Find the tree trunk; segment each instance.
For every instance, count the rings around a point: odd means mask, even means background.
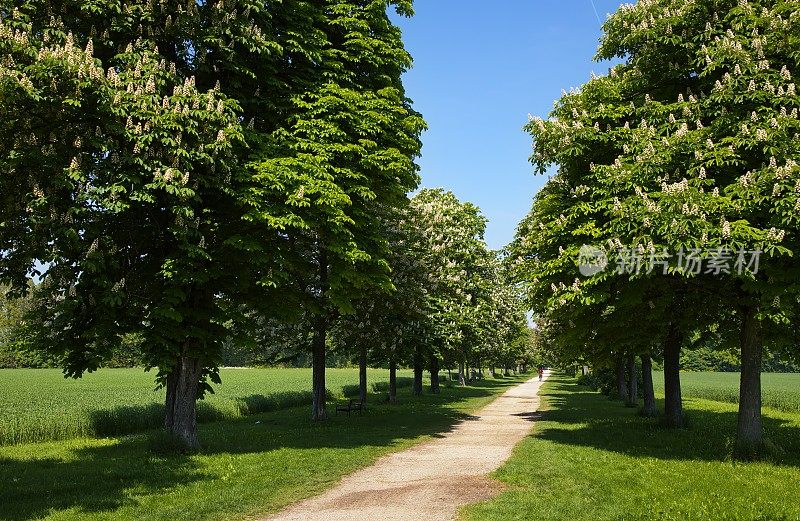
[[[763,437],[761,407],[761,378],[762,350],[761,327],[757,314],[759,309],[754,305],[750,305],[742,310],[741,335],[741,371],[739,407],[737,428],[736,451],[740,456],[755,456],[763,444]]]
[[[187,340],[182,347],[181,354],[175,366],[167,376],[165,408],[165,429],[188,448],[193,449],[199,448],[197,433],[196,410],[196,403],[202,369],[201,360],[190,356],[190,351],[197,343],[193,340]]]
[[[421,395],[423,390],[423,355],[420,347],[416,346],[414,351],[413,364],[414,377],[412,393],[416,396]]]
[[[635,355],[631,354],[628,358],[627,363],[628,380],[627,395],[627,405],[630,407],[638,407],[638,376],[637,372],[636,359]]]
[[[317,421],[327,420],[326,403],[326,384],[325,380],[326,358],[326,335],[327,333],[326,322],[324,318],[317,319],[312,346],[312,420]]]
[[[366,404],[367,394],[367,350],[366,346],[362,345],[359,351],[359,400],[364,404]]]
[[[459,384],[463,386],[466,385],[465,374],[464,375],[465,369],[465,364],[462,360],[461,362],[459,362],[458,370],[458,374]]]
[[[397,380],[396,373],[397,365],[393,355],[389,365],[390,374],[389,375],[389,394],[388,399],[389,403],[393,404],[397,403]]]
[[[320,242],[319,249],[318,265],[319,271],[319,289],[322,302],[322,308],[316,318],[314,326],[314,335],[312,343],[312,421],[323,421],[327,419],[326,404],[326,390],[325,381],[326,359],[327,321],[325,301],[328,290],[328,260],[326,248]]]
[[[675,324],[670,324],[668,330],[664,345],[664,364],[665,398],[665,424],[669,427],[679,427],[683,426],[683,418],[680,377],[680,354],[682,337]]]
[[[495,368],[494,366],[490,366],[490,373],[493,378],[495,378],[497,377]]]
[[[508,377],[510,374],[509,368],[506,364],[504,367],[504,376]]]
[[[652,359],[649,353],[641,355],[643,383],[643,389],[644,405],[642,411],[642,415],[648,417],[653,417],[657,415],[652,374]]]
[[[624,359],[621,355],[617,357],[615,362],[616,384],[617,399],[627,402],[627,386]]]
[[[430,362],[429,369],[431,376],[430,392],[434,394],[439,394],[440,390],[439,371],[440,371],[438,359],[433,353],[430,357]]]

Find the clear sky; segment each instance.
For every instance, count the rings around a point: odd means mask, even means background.
[[[415,0],[416,17],[396,20],[403,30],[405,44],[415,59],[415,67],[404,77],[407,93],[428,122],[430,129],[423,137],[422,178],[424,187],[443,187],[451,190],[460,198],[477,204],[489,219],[486,238],[490,247],[500,249],[512,240],[517,224],[529,210],[533,196],[546,179],[536,175],[528,161],[532,141],[522,129],[529,114],[546,117],[562,90],[587,82],[591,71],[606,73],[609,65],[592,62],[600,37],[600,21],[619,7],[620,0],[593,0],[597,15],[590,0]]]

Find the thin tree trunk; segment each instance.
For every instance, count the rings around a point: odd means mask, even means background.
[[[323,302],[322,309],[314,324],[314,335],[312,343],[312,421],[323,421],[327,419],[326,404],[326,388],[325,384],[327,325],[326,307],[324,303],[328,289],[328,266],[327,253],[324,245],[320,244],[318,264],[319,272],[319,283],[320,297]]]
[[[670,324],[668,330],[664,345],[664,370],[665,392],[665,424],[669,427],[682,427],[684,422],[683,417],[680,376],[680,354],[682,337],[675,324]]]
[[[508,377],[510,374],[509,368],[506,364],[504,367],[504,376]]]
[[[637,372],[636,359],[635,355],[632,354],[628,356],[627,365],[628,378],[627,399],[627,405],[630,407],[638,407],[638,376]]]
[[[742,310],[741,335],[741,359],[742,363],[741,372],[739,408],[737,427],[736,452],[741,456],[750,456],[755,455],[763,443],[763,434],[761,410],[761,374],[762,354],[761,326],[757,316],[758,308],[752,304]]]
[[[359,352],[359,399],[361,403],[366,404],[367,394],[367,349],[365,345],[361,345]]]
[[[621,355],[616,358],[615,363],[616,385],[616,398],[625,402],[627,402],[627,386],[624,359]]]
[[[327,334],[326,325],[324,318],[317,319],[312,346],[312,420],[317,421],[327,420],[326,403],[326,379],[325,375],[326,363],[326,338]]]
[[[412,391],[415,396],[421,395],[423,390],[423,354],[420,346],[415,346],[413,361],[414,378]]]
[[[439,371],[440,371],[438,358],[435,355],[431,354],[430,359],[429,369],[431,376],[430,392],[434,394],[439,394],[440,390]]]
[[[490,368],[490,373],[493,378],[495,378],[497,377],[495,368],[496,367],[492,366]]]
[[[459,362],[458,371],[459,385],[463,385],[462,386],[466,385],[465,374],[464,375],[465,367],[465,363],[462,361]]]
[[[165,429],[189,449],[199,449],[199,443],[197,435],[196,404],[202,368],[201,360],[190,356],[190,350],[197,345],[195,340],[187,340],[182,347],[181,354],[175,366],[167,376],[165,407]]]
[[[649,417],[653,417],[657,415],[652,374],[652,359],[649,353],[641,355],[643,383],[643,390],[644,404],[641,412],[643,416]]]
[[[388,399],[389,403],[393,404],[397,403],[397,382],[396,371],[397,365],[394,356],[392,356],[389,366],[390,373],[389,376],[389,395]]]

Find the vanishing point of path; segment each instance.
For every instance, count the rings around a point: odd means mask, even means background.
[[[451,430],[431,440],[402,451],[384,456],[372,465],[343,478],[339,484],[318,496],[296,503],[268,520],[295,520],[343,521],[348,520],[434,520],[453,519],[461,506],[492,498],[502,490],[502,485],[486,476],[498,468],[511,454],[512,448],[530,432],[539,404],[538,394],[540,383],[537,377],[507,391],[475,415],[459,423]]]

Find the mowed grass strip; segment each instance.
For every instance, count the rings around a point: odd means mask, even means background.
[[[164,390],[154,391],[154,372],[147,373],[140,369],[102,369],[78,379],[65,379],[59,369],[2,369],[0,373],[0,445],[89,437],[102,437],[133,433],[161,426],[164,415]],[[257,413],[294,407],[311,402],[311,369],[221,369],[222,385],[215,386],[215,393],[198,403],[198,418],[201,423],[219,420],[230,420]],[[327,386],[332,400],[357,393],[358,369],[328,369],[326,373]],[[370,383],[382,390],[388,382],[388,370],[370,369],[368,375]],[[410,371],[400,371],[401,383],[410,385]]]
[[[343,476],[369,464],[388,452],[404,449],[448,428],[490,402],[500,393],[530,377],[481,380],[470,387],[444,386],[440,395],[411,396],[408,388],[399,393],[401,404],[392,406],[382,402],[382,396],[372,395],[368,411],[363,414],[332,416],[329,421],[315,424],[308,420],[309,411],[304,407],[256,415],[232,421],[223,421],[199,426],[202,452],[192,455],[164,455],[153,441],[159,437],[143,434],[115,439],[92,440],[88,439],[0,447],[0,519],[95,520],[209,520],[240,519],[274,512],[293,502],[315,494],[335,484]]]
[[[517,446],[510,460],[494,476],[507,485],[507,490],[493,500],[468,507],[462,513],[465,520],[519,520],[540,519],[580,521],[653,519],[666,520],[800,520],[800,414],[768,410],[765,419],[767,435],[785,451],[770,462],[740,463],[730,459],[736,422],[736,405],[690,398],[685,404],[690,422],[689,429],[668,430],[659,426],[657,421],[637,416],[637,412],[574,383],[574,379],[556,375],[542,389],[544,409],[531,435]]]
[[[740,373],[705,372],[681,372],[681,379],[682,392],[684,396],[738,404]],[[800,412],[800,373],[763,373],[762,378],[762,399],[764,407],[791,412]],[[657,393],[663,393],[663,372],[653,372],[654,386]]]

